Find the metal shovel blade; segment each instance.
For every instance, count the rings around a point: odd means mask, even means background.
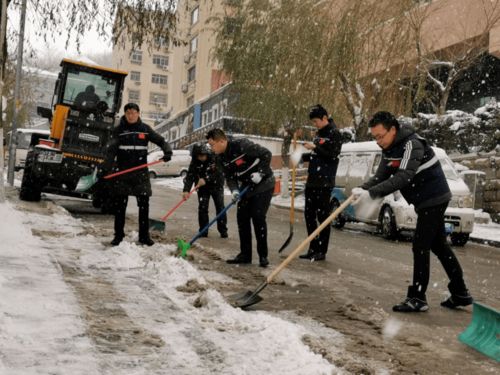
[[[229,303],[234,307],[242,308],[243,309],[258,303],[264,299],[258,295],[254,292],[250,291],[246,291],[246,292],[239,293],[228,297]]]
[[[288,237],[284,243],[278,251],[280,253],[289,245],[293,237],[293,228],[292,228]]]
[[[149,219],[149,228],[150,230],[154,230],[162,232],[164,231],[166,226],[164,221],[161,220]]]
[[[187,250],[189,250],[191,246],[191,244],[181,239],[179,239],[178,242],[178,249],[180,252],[180,257],[185,258],[187,254]]]
[[[91,188],[97,181],[96,173],[95,172],[89,175],[83,176],[79,179],[79,180],[75,189],[76,192],[85,192]]]

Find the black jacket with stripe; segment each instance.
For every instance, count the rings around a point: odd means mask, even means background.
[[[426,140],[417,135],[411,126],[402,126],[398,131],[393,144],[387,149],[382,151],[383,156],[375,175],[361,187],[368,190],[372,198],[382,197],[399,190],[407,202],[414,205],[416,211],[448,202],[452,196],[445,176],[440,163],[433,150]]]
[[[309,162],[308,169],[308,174],[306,187],[321,188],[333,188],[335,185],[335,180],[342,144],[342,138],[340,133],[337,129],[332,119],[329,119],[329,124],[321,129],[318,130],[313,142],[316,147],[309,153],[304,153],[301,160]]]
[[[267,149],[245,138],[228,140],[226,151],[218,157],[221,162],[228,187],[232,191],[237,190],[241,190],[247,186],[250,186],[250,191],[246,194],[249,196],[274,188],[275,181],[273,172],[271,166],[272,153]],[[251,181],[251,174],[254,172],[260,172],[263,176],[261,182],[256,185]]]
[[[185,192],[189,192],[194,184],[196,185],[201,177],[205,180],[206,184],[198,189],[202,191],[207,190],[214,191],[223,190],[224,184],[224,178],[222,169],[216,161],[216,156],[212,153],[207,154],[207,161],[201,161],[197,158],[197,154],[193,152],[192,159],[190,163],[186,178],[185,179],[183,191]]]
[[[100,175],[108,174],[138,166],[147,163],[148,147],[148,143],[152,142],[159,146],[163,151],[165,156],[171,157],[172,151],[170,146],[161,135],[154,131],[151,127],[140,120],[134,124],[129,124],[124,116],[120,119],[120,123],[113,131],[112,137],[107,148],[106,158],[100,168]],[[113,190],[112,191],[118,195],[151,195],[151,187],[148,168],[145,168],[115,177],[109,180]]]

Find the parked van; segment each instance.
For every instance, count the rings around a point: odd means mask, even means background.
[[[382,157],[382,149],[373,141],[369,142],[349,143],[342,146],[336,178],[336,186],[332,192],[333,207],[338,207],[350,194],[352,189],[361,185],[375,174]],[[445,213],[445,219],[446,229],[450,236],[452,244],[462,246],[466,244],[473,229],[474,221],[473,198],[465,182],[461,179],[452,162],[443,149],[432,147],[440,162],[452,194],[452,198]],[[337,228],[342,228],[347,221],[354,221],[377,225],[383,236],[390,239],[395,238],[401,230],[415,230],[417,217],[413,205],[409,205],[399,191],[385,197],[370,217],[361,217],[355,210],[351,205],[331,224]]]
[[[190,150],[173,150],[172,158],[169,162],[157,164],[149,167],[150,178],[156,178],[162,176],[178,176],[185,177],[187,173],[191,161]],[[159,159],[163,156],[163,151],[158,150],[151,152],[148,156],[148,163],[155,161]]]
[[[16,152],[15,171],[18,171],[24,168],[27,154],[33,135],[37,135],[37,139],[42,138],[48,138],[50,135],[50,131],[46,130],[30,128],[20,128],[16,130],[17,138]],[[11,140],[11,132],[9,132],[9,145]]]

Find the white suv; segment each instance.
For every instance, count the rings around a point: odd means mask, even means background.
[[[151,178],[156,178],[162,176],[178,176],[185,177],[187,173],[191,159],[189,150],[173,150],[172,158],[169,162],[156,164],[150,167],[149,168],[149,173]],[[163,156],[163,151],[152,151],[148,156],[148,163],[158,160]]]
[[[361,142],[355,143],[343,144],[336,177],[336,186],[332,192],[332,199],[335,208],[351,193],[352,188],[359,186],[374,175],[382,157],[382,149],[374,142]],[[432,147],[441,164],[452,194],[452,198],[445,213],[446,230],[450,235],[452,244],[459,246],[465,245],[473,228],[474,223],[473,198],[467,186],[456,171],[453,163],[443,149]],[[331,224],[338,228],[343,227],[346,221],[355,221],[378,225],[383,236],[387,238],[395,238],[400,230],[415,230],[417,216],[412,205],[408,204],[399,191],[385,197],[370,217],[361,217],[357,214],[351,205]]]

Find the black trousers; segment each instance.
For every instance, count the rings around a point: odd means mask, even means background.
[[[332,211],[331,194],[332,188],[315,188],[306,186],[305,193],[305,209],[304,213],[308,235],[314,232],[321,223],[328,218]],[[327,253],[331,230],[331,226],[327,225],[320,233],[309,245],[309,252],[326,254]]]
[[[273,192],[273,188],[249,197],[244,196],[238,203],[237,215],[237,219],[240,242],[240,251],[243,258],[250,260],[252,259],[252,245],[251,224],[253,224],[257,246],[257,252],[260,257],[268,257],[267,230],[266,215],[269,208]]]
[[[198,208],[198,214],[199,226],[200,232],[209,222],[209,208],[210,196],[214,203],[217,215],[223,210],[224,206],[224,193],[223,189],[199,189],[197,194],[199,203]],[[220,234],[224,234],[227,233],[227,217],[224,213],[217,221],[217,228]]]
[[[464,295],[467,290],[463,277],[463,272],[459,262],[451,248],[447,243],[445,231],[444,214],[448,203],[444,204],[422,209],[418,213],[417,224],[412,246],[414,260],[413,279],[413,283],[408,292],[408,297],[416,297],[425,300],[425,295],[429,282],[430,260],[430,250],[437,256],[445,271],[450,281],[448,287],[452,294]]]
[[[139,240],[145,239],[149,238],[149,195],[141,195],[136,197],[137,203],[139,210]],[[123,238],[125,235],[124,231],[126,210],[128,202],[128,196],[120,196],[116,198],[114,203],[115,213],[114,227],[115,237]]]

